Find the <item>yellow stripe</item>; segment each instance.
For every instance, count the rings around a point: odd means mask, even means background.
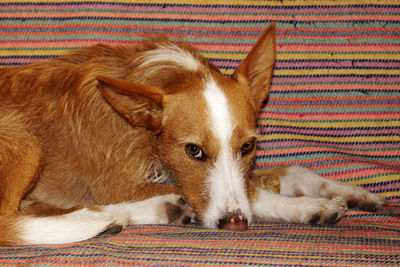
[[[229,75],[233,74],[234,70],[229,70],[231,69],[228,70],[220,68],[221,73],[225,75]]]
[[[391,121],[356,121],[358,122],[350,121],[337,122],[323,121],[314,122],[304,121],[281,121],[270,119],[260,119],[258,122],[259,125],[283,126],[294,126],[308,128],[343,128],[356,127],[354,126],[361,127],[390,127],[388,126],[396,127],[400,127],[400,119],[395,120]],[[398,136],[398,141],[400,139]]]
[[[400,191],[394,191],[392,192],[386,192],[378,193],[381,195],[387,198],[390,197],[395,197],[400,196]]]
[[[202,55],[208,58],[228,59],[235,60],[242,60],[246,57],[247,53],[246,51],[246,54],[232,53],[234,52],[230,53],[222,52],[224,53],[214,52],[201,52]]]
[[[354,185],[375,184],[381,182],[385,182],[396,181],[399,179],[399,175],[397,174],[387,174],[389,175],[385,175],[377,177],[373,177],[365,179],[356,180],[352,181],[348,181],[348,183],[350,183]]]
[[[289,139],[293,139],[294,137],[297,139],[314,141],[333,142],[368,142],[391,141],[399,141],[399,137],[397,136],[370,136],[348,137],[336,137],[314,136],[306,136],[299,134],[270,134],[272,135],[260,136],[261,140],[266,140]]]
[[[279,5],[280,6],[307,6],[324,5],[328,5],[339,6],[344,4],[347,5],[359,5],[361,1],[357,0],[348,0],[344,2],[340,1],[332,0],[327,0],[321,1],[313,0],[303,1],[305,0],[285,1],[276,0],[274,1],[254,1],[249,0],[233,1],[223,0],[225,1],[205,0],[194,0],[190,1],[182,0],[163,0],[162,3],[165,4],[186,4],[209,5],[217,5],[215,4],[224,5],[247,5],[252,6],[256,5],[273,6]],[[365,5],[372,4],[391,5],[395,5],[399,3],[396,1],[386,0],[365,0],[361,2]],[[157,0],[144,1],[142,0],[115,0],[112,2],[121,3],[151,3],[158,4],[161,2]],[[62,3],[66,1],[62,0],[41,0],[41,2],[49,2]],[[38,1],[36,0],[21,0],[18,2],[29,3],[33,3]],[[15,0],[2,0],[3,3],[15,3]],[[88,2],[101,2],[101,0],[85,0]],[[78,2],[82,2],[79,0],[75,1]],[[74,0],[69,2],[75,2]]]

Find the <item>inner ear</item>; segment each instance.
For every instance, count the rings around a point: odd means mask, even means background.
[[[271,23],[265,30],[262,35],[253,47],[246,58],[242,62],[235,71],[232,76],[233,79],[239,82],[244,83],[248,86],[251,96],[256,108],[257,115],[262,107],[262,103],[266,99],[270,89],[270,84],[272,79],[275,62],[276,53],[275,46],[275,23]]]
[[[99,83],[99,88],[106,101],[119,113],[129,121],[132,125],[145,128],[158,134],[161,128],[163,105],[163,94],[161,90],[157,88],[140,84],[123,81],[111,78],[109,77],[100,76],[96,77]]]

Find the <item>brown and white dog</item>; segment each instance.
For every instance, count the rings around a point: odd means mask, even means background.
[[[230,78],[225,75],[188,45],[177,45],[163,39],[135,47],[114,47],[101,44],[49,60],[23,66],[0,69],[0,241],[3,245],[24,244],[63,243],[83,240],[105,233],[119,232],[126,224],[187,223],[194,219],[193,212],[204,227],[231,230],[246,230],[253,217],[276,218],[291,222],[306,223],[334,223],[344,216],[347,205],[366,210],[376,210],[386,203],[384,198],[359,187],[327,180],[300,166],[293,166],[254,171],[251,169],[255,153],[257,116],[268,93],[275,63],[275,25],[271,24]],[[264,188],[263,180],[276,179],[280,185],[278,194]]]

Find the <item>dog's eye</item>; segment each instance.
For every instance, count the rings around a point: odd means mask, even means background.
[[[200,149],[197,145],[191,144],[187,144],[185,148],[187,154],[191,157],[198,160],[203,160],[204,158],[204,154],[201,148]]]
[[[255,146],[255,141],[253,140],[248,142],[247,142],[243,144],[241,148],[241,152],[242,156],[246,155],[253,151]]]

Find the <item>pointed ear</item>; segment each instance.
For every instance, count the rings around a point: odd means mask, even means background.
[[[275,27],[276,29],[275,23],[271,23],[265,30],[262,35],[253,47],[247,56],[233,73],[232,78],[237,81],[245,84],[249,87],[250,93],[256,108],[257,116],[262,106],[263,102],[269,93],[270,85],[272,79],[275,62]]]
[[[143,127],[158,134],[161,128],[162,114],[163,94],[160,89],[140,84],[136,84],[107,77],[100,76],[96,77],[99,83],[99,88],[103,96],[109,104],[132,124],[139,127]]]

